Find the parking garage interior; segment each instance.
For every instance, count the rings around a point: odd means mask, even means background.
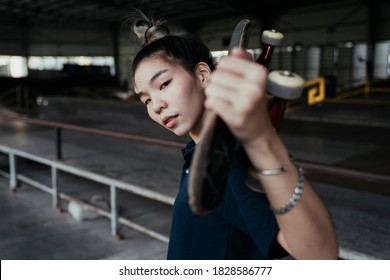
[[[296,160],[306,168],[308,177],[329,207],[340,243],[340,259],[390,259],[390,162],[390,122],[390,3],[386,1],[308,1],[304,0],[264,2],[223,0],[207,1],[165,0],[159,1],[90,0],[86,1],[64,0],[0,0],[0,214],[0,258],[13,260],[28,259],[165,259],[171,220],[172,207],[179,183],[182,160],[180,150],[189,140],[188,136],[177,137],[151,121],[134,91],[130,68],[131,62],[141,46],[126,25],[127,13],[134,7],[151,12],[155,18],[167,20],[170,30],[177,32],[192,32],[201,38],[209,48],[216,64],[227,52],[233,29],[242,18],[253,22],[247,48],[255,60],[263,50],[261,35],[264,30],[274,29],[284,33],[282,44],[275,48],[269,70],[289,70],[303,77],[306,86],[301,97],[288,103],[281,127],[281,136]]]

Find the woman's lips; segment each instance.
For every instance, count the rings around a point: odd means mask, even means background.
[[[178,115],[173,115],[175,116],[168,116],[163,118],[163,122],[164,124],[167,128],[171,128],[175,125],[177,118]]]

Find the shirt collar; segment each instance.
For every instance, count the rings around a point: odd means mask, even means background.
[[[195,149],[196,145],[194,141],[192,139],[186,146],[186,147],[181,150],[182,154],[183,157],[186,162],[190,160]]]

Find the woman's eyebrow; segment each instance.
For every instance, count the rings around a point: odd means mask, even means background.
[[[150,78],[149,84],[152,84],[159,76],[168,71],[168,69],[163,69],[165,70],[161,70],[154,74],[151,79]]]

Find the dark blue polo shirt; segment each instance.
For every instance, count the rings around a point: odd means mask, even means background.
[[[195,144],[192,140],[182,151],[185,163],[184,164],[180,188],[175,201],[173,211],[173,217],[167,259],[174,259],[265,259],[280,258],[286,255],[285,251],[278,245],[275,239],[279,229],[274,216],[269,207],[269,203],[264,193],[255,192],[248,188],[245,183],[249,161],[243,149],[239,149],[235,154],[231,162],[227,185],[221,202],[211,214],[205,215],[198,215],[192,212],[189,206],[188,199],[187,185],[191,158],[195,148]]]

